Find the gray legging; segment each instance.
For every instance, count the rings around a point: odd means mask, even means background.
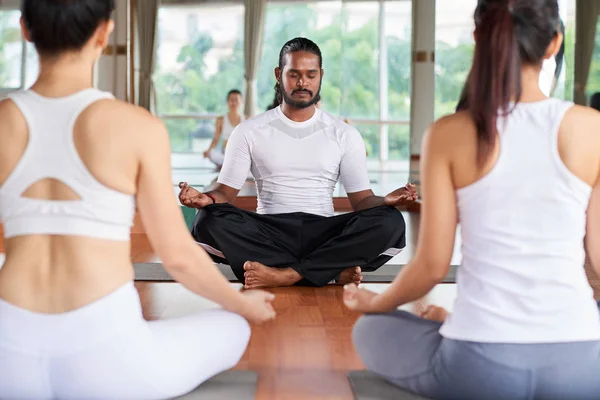
[[[443,338],[439,333],[440,323],[429,321],[403,311],[396,311],[388,314],[371,314],[363,316],[357,323],[353,333],[355,346],[361,358],[368,369],[382,376],[395,385],[433,399],[480,400],[523,400],[528,399],[585,400],[600,399],[600,341],[544,344],[495,344],[459,341]]]

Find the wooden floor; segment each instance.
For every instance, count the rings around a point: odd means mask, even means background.
[[[257,371],[259,375],[257,400],[293,400],[328,399],[353,400],[353,395],[346,377],[348,370],[365,368],[355,353],[351,339],[352,328],[359,315],[347,310],[342,304],[342,287],[330,286],[323,288],[283,288],[270,290],[276,295],[275,305],[277,319],[261,326],[252,326],[252,335],[248,348],[236,369]],[[207,309],[207,303],[176,283],[161,283],[137,282],[136,286],[140,294],[145,317],[149,320],[182,316]],[[404,308],[416,313],[430,303],[450,305],[455,295],[455,285],[441,285],[426,299]],[[370,285],[369,289],[381,291],[385,285]]]
[[[259,373],[257,400],[296,400],[327,399],[352,400],[353,395],[346,376],[348,370],[364,368],[353,347],[351,339],[352,328],[359,315],[349,311],[343,305],[342,298],[343,290],[340,286],[330,286],[323,288],[283,288],[271,290],[276,296],[275,307],[277,314],[276,320],[262,326],[252,326],[252,336],[246,352],[236,369],[251,370]],[[141,298],[145,317],[150,320],[154,319],[175,317],[207,309],[206,303],[177,283],[135,282]],[[137,262],[147,262],[158,260],[143,233],[132,234],[132,261]],[[453,284],[436,289],[429,298],[405,308],[417,311],[430,302],[450,306],[456,292]],[[415,250],[418,216],[405,214],[407,225],[407,241],[406,256],[411,257]],[[382,291],[388,285],[368,285],[371,290]]]
[[[278,315],[275,321],[259,326],[252,326],[252,336],[246,352],[236,369],[251,370],[259,373],[259,378],[257,399],[353,399],[352,393],[345,377],[345,370],[350,369],[361,369],[362,365],[352,348],[350,335],[351,329],[358,315],[347,311],[342,307],[341,296],[342,292],[340,287],[329,287],[322,289],[307,288],[277,289],[272,291],[276,296],[275,307]],[[161,317],[161,313],[168,309],[174,310],[179,307],[190,309],[189,304],[190,298],[186,295],[182,295],[178,284],[168,283],[151,283],[137,282],[136,286],[140,293],[144,307],[145,316],[149,319]],[[156,302],[155,291],[161,291],[164,302]]]

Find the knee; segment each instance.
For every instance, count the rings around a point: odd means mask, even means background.
[[[387,211],[387,215],[385,219],[390,225],[397,227],[400,226],[403,230],[405,227],[405,221],[401,211],[400,212],[397,208],[389,207]]]
[[[381,316],[373,315],[364,315],[358,319],[353,329],[352,336],[354,346],[359,356],[365,365],[367,369],[377,372],[377,363],[374,361],[380,357],[378,355],[383,347],[385,347],[381,340],[379,340],[377,333],[380,329],[382,323]]]
[[[208,228],[215,224],[216,219],[213,214],[210,210],[206,208],[201,208],[197,213],[195,217],[194,221],[192,225],[192,235],[196,238],[201,238],[206,231],[207,233]]]
[[[366,341],[366,334],[370,328],[371,322],[370,323],[371,316],[365,315],[359,318],[356,322],[353,328],[352,333],[352,337],[354,345],[357,349],[362,348]]]
[[[203,208],[199,210],[198,211],[194,221],[194,225],[198,225],[203,224],[210,222],[213,218],[212,213],[207,208]]]
[[[231,343],[230,352],[227,356],[226,362],[227,364],[226,369],[232,368],[239,363],[248,346],[251,335],[251,328],[249,323],[245,318],[238,314],[226,312],[228,330],[233,336],[230,342]]]
[[[378,219],[377,228],[384,235],[389,237],[398,236],[398,235],[403,236],[406,226],[404,218],[401,212],[395,208],[391,207],[386,207],[382,208],[382,216]]]

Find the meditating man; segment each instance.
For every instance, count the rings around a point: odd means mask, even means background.
[[[323,75],[321,52],[316,44],[306,38],[296,38],[286,43],[280,52],[279,67],[275,69],[277,95],[280,99],[280,106],[241,123],[231,134],[216,187],[208,193],[201,193],[181,182],[180,202],[186,206],[200,209],[193,224],[192,233],[197,242],[202,243],[216,262],[229,264],[236,276],[248,288],[288,286],[294,285],[321,286],[334,282],[341,284],[362,282],[361,271],[373,271],[388,261],[405,246],[405,224],[401,213],[394,207],[407,205],[417,199],[415,188],[410,184],[389,194],[384,198],[375,196],[371,190],[366,167],[366,153],[362,137],[356,129],[315,107],[320,98],[319,94]],[[258,194],[258,213],[241,210],[231,204],[244,184],[250,171],[255,178]],[[332,197],[338,178],[344,186],[355,212],[334,216]]]

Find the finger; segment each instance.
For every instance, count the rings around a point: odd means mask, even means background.
[[[273,303],[274,299],[274,297],[266,293],[265,293],[263,297],[265,304],[270,305]]]
[[[186,183],[183,190],[186,195],[192,197],[192,192],[193,188],[191,187]]]
[[[184,194],[183,198],[188,202],[191,204],[193,201],[198,200],[192,196],[190,196],[186,193],[187,194]]]
[[[353,284],[348,284],[344,286],[345,292],[350,293],[354,293],[358,290],[357,289],[356,285],[352,283]]]
[[[349,300],[345,299],[344,302],[344,303],[348,309],[353,310],[351,311],[356,311],[357,309],[357,301],[355,300]]]
[[[205,202],[200,198],[192,198],[190,201],[192,205],[201,207],[205,205]]]
[[[179,196],[181,198],[186,198],[191,197],[188,194],[188,188],[184,186],[181,190]]]
[[[353,293],[345,293],[344,296],[344,301],[347,302],[352,302],[356,301],[356,295]]]
[[[344,291],[343,296],[344,300],[351,300],[355,298],[356,294],[350,289]]]

